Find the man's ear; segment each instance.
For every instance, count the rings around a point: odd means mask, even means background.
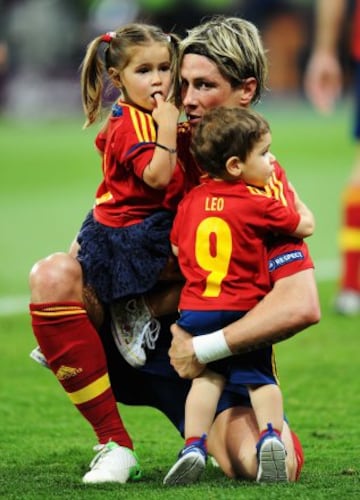
[[[243,168],[243,162],[241,162],[240,158],[236,156],[233,156],[229,158],[228,159],[225,166],[228,173],[232,178],[238,178],[241,176]]]
[[[121,78],[118,70],[113,67],[110,67],[108,71],[109,76],[111,79],[115,87],[120,88],[121,88],[122,84],[121,83]]]
[[[257,82],[255,78],[256,77],[250,77],[248,78],[247,78],[242,82],[240,96],[240,103],[239,101],[240,106],[244,107],[248,107],[251,103],[256,91],[258,83]]]

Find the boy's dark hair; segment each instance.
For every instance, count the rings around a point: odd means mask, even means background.
[[[235,156],[239,157],[241,161],[245,161],[247,157],[254,147],[264,134],[270,131],[269,123],[260,115],[256,112],[248,109],[238,107],[234,108],[219,107],[210,110],[206,112],[201,121],[196,127],[193,134],[191,146],[191,151],[199,165],[211,176],[216,177],[223,177],[226,170],[225,166],[227,161],[231,156]]]

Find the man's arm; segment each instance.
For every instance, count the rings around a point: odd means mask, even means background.
[[[313,269],[307,269],[290,276],[280,279],[275,283],[273,288],[264,299],[239,320],[223,328],[224,338],[228,347],[233,354],[252,350],[287,339],[296,333],[320,321],[320,310],[319,299]],[[169,351],[170,361],[181,377],[192,378],[198,375],[204,369],[204,365],[200,364],[195,354],[193,337],[176,325],[172,325],[173,340]],[[206,342],[206,338],[215,334],[211,333],[200,337]]]

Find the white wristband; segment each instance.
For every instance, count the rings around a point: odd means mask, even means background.
[[[193,337],[193,346],[195,354],[198,360],[202,364],[204,364],[231,356],[233,354],[229,348],[225,338],[223,330],[222,329],[215,332],[209,334],[196,336]]]

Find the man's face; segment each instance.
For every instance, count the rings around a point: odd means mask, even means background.
[[[230,82],[223,77],[219,71],[215,62],[204,56],[190,53],[185,55],[183,58],[180,71],[181,77],[181,96],[187,118],[192,126],[199,122],[206,111],[212,108],[220,106],[234,107],[241,105],[241,87],[235,89],[231,86]]]

